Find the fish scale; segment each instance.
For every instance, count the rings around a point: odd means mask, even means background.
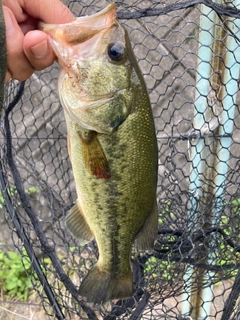
[[[68,146],[78,198],[76,203],[68,215],[66,221],[67,229],[81,242],[86,243],[95,238],[99,252],[99,257],[97,263],[83,280],[78,293],[90,303],[104,303],[110,300],[127,298],[133,295],[133,283],[130,259],[133,242],[138,250],[152,250],[157,236],[158,224],[156,198],[158,154],[153,116],[146,85],[133,53],[127,33],[116,18],[116,4],[110,4],[106,9],[92,16],[78,19],[73,23],[65,25],[40,25],[41,29],[49,34],[50,41],[61,65],[62,69],[59,78],[59,94],[64,110],[68,134]],[[111,56],[111,45],[117,43],[113,56]],[[63,35],[70,34],[72,29],[71,42]],[[96,25],[102,26],[98,33]],[[93,31],[87,19],[91,20]],[[87,27],[90,31],[87,37]],[[119,55],[116,48],[120,48]]]

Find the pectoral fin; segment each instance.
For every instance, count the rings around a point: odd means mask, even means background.
[[[139,233],[136,235],[135,240],[135,247],[139,250],[147,250],[152,251],[154,247],[154,243],[157,238],[158,232],[158,219],[157,204],[155,201],[154,207],[151,213],[145,222],[145,223]]]
[[[94,236],[81,211],[81,209],[78,203],[79,202],[77,202],[70,211],[66,219],[66,226],[72,235],[82,243],[87,243],[93,240]]]
[[[99,178],[105,179],[110,178],[110,172],[108,163],[105,155],[99,142],[97,138],[97,134],[93,133],[92,134],[90,138],[86,140],[82,138],[80,134],[79,135],[82,146],[84,163],[89,173]]]

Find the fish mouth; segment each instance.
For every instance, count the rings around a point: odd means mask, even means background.
[[[88,20],[89,26],[93,26],[92,21],[93,19],[94,23],[94,26],[98,28],[104,27],[104,28],[108,27],[105,25],[107,25],[106,21],[102,19],[98,19],[96,18],[101,18],[104,16],[109,15],[107,16],[112,18],[110,19],[108,19],[108,23],[113,18],[116,19],[116,4],[114,3],[110,3],[107,7],[100,11],[90,16],[84,16],[79,18],[79,20],[84,21]]]
[[[99,33],[104,30],[109,28],[115,23],[117,18],[116,11],[116,4],[111,2],[107,7],[100,11],[90,16],[85,16],[77,18],[73,22],[65,24],[46,24],[42,22],[38,22],[38,28],[48,34],[52,38],[56,40],[61,40],[67,44],[71,44],[73,45],[82,43],[92,38],[95,34]]]

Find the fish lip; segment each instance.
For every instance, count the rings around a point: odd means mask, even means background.
[[[73,21],[69,23],[63,24],[48,24],[41,21],[38,22],[38,29],[43,31],[48,34],[52,38],[57,38],[58,40],[66,36],[64,29],[68,27],[76,24],[77,28],[82,28],[83,30],[87,30],[91,29],[96,31],[98,33],[106,29],[111,27],[115,22],[117,18],[116,11],[116,4],[112,2],[107,7],[100,11],[92,15],[88,16],[84,16],[78,17]],[[105,17],[105,19],[101,20],[101,17]]]
[[[80,17],[80,19],[83,20],[81,21],[86,20],[90,18],[93,19],[91,18],[96,18],[100,16],[104,15],[110,11],[111,10],[116,9],[116,3],[112,2],[113,3],[110,3],[107,7],[100,11],[90,16],[87,15],[85,16]]]

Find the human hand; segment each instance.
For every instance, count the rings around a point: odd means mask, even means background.
[[[59,0],[3,0],[3,9],[6,28],[7,56],[7,71],[5,79],[5,83],[9,81],[12,78],[22,81],[28,79],[35,70],[41,70],[49,66],[54,62],[55,56],[48,39],[48,36],[43,32],[37,29],[37,23],[40,20],[46,23],[67,23],[73,21],[75,18],[68,8],[62,4]]]

